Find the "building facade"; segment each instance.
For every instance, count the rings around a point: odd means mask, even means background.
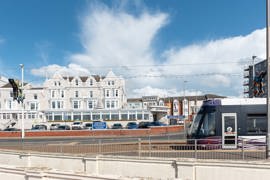
[[[0,94],[0,130],[13,125],[17,128],[21,128],[23,120],[25,129],[30,129],[34,124],[45,123],[71,123],[74,121],[82,121],[89,122],[98,120],[105,121],[110,125],[117,121],[124,125],[130,121],[162,121],[168,124],[181,124],[181,117],[185,117],[190,121],[204,99],[204,96],[167,97],[149,96],[144,96],[140,98],[127,99],[125,88],[125,80],[121,77],[117,76],[110,70],[105,77],[96,75],[88,76],[63,76],[57,73],[52,77],[46,80],[41,87],[34,87],[30,84],[24,84],[23,89],[23,93],[25,98],[22,104],[13,99],[13,90],[11,84],[7,81],[1,81]],[[215,96],[207,95],[211,98],[219,98],[222,96]]]
[[[249,65],[244,68],[244,79],[245,79],[243,83],[244,89],[244,94],[245,96],[250,98],[257,97],[266,97],[267,95],[267,81],[268,83],[267,76],[267,64],[266,60],[264,60],[255,64]]]
[[[15,127],[20,127],[21,121],[24,118],[25,127],[26,129],[31,128],[32,124],[51,121],[51,122],[60,121],[66,122],[73,121],[92,121],[96,120],[115,121],[144,120],[150,120],[152,116],[148,110],[143,108],[129,109],[127,103],[127,99],[125,89],[125,82],[123,78],[117,76],[111,71],[105,76],[99,76],[95,75],[91,76],[81,76],[69,77],[63,76],[57,73],[51,78],[45,81],[42,87],[33,87],[29,84],[24,84],[23,91],[25,97],[23,105],[13,100],[12,86],[8,82],[0,88],[0,94],[1,98],[0,103],[0,120],[1,118],[0,128],[4,128],[12,123],[16,123]]]

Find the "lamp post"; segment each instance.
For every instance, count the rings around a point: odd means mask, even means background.
[[[269,105],[270,97],[270,63],[270,44],[269,46],[270,40],[270,27],[269,29],[270,23],[270,11],[269,13],[270,7],[269,9],[270,4],[270,0],[266,0],[266,52],[267,70],[267,142],[266,140],[267,144],[266,156],[267,158],[269,157],[269,153],[268,152],[269,148],[270,128],[270,115],[269,117],[270,109],[270,103]]]
[[[183,108],[184,122],[183,120],[184,124],[184,130],[186,136],[186,102],[185,91],[186,83],[189,81],[185,80],[184,79],[183,89],[184,93],[183,91]]]
[[[21,107],[21,111],[22,116],[21,123],[21,128],[22,134],[21,132],[21,137],[23,140],[25,136],[24,125],[24,108],[23,99],[21,102],[22,109]],[[21,70],[21,85],[22,99],[24,95],[23,96],[24,84],[24,65],[22,64],[20,64]]]

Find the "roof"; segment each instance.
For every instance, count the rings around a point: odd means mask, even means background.
[[[80,78],[82,82],[87,82],[85,81],[89,78],[86,76],[81,76]]]
[[[11,84],[9,83],[7,83],[0,88],[12,88]],[[24,83],[24,86],[28,85],[28,83]]]
[[[126,100],[128,101],[126,102],[142,102],[142,98],[130,98]]]
[[[224,98],[226,99],[221,99],[221,104],[224,105],[249,105],[262,104],[266,104],[266,98]]]

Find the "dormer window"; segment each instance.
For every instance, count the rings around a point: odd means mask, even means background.
[[[93,80],[91,78],[90,80],[90,86],[94,85],[93,84]]]
[[[78,86],[79,82],[77,78],[75,81],[75,85]]]

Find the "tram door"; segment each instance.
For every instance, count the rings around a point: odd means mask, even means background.
[[[237,148],[237,117],[236,113],[222,113],[222,148],[226,149]]]

